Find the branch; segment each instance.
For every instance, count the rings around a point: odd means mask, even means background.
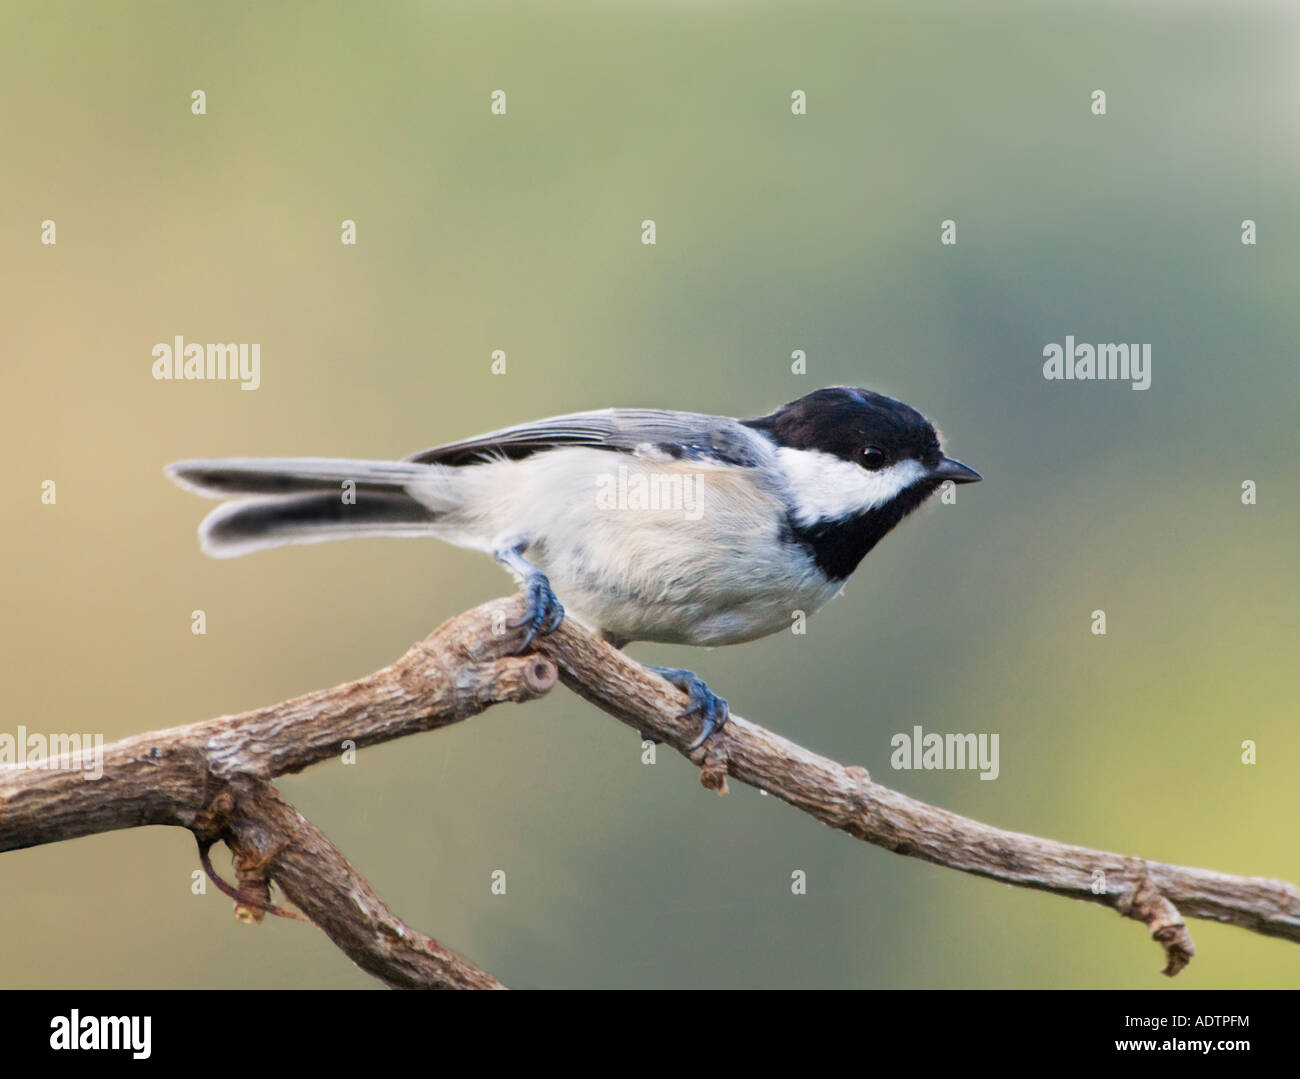
[[[557,680],[637,731],[646,732],[684,753],[698,731],[695,719],[681,717],[686,695],[571,621],[534,643],[531,655],[511,656],[519,636],[504,627],[522,612],[518,597],[484,604],[447,622],[390,666],[360,680],[251,712],[124,739],[104,748],[103,778],[89,781],[75,763],[54,772],[0,767],[0,851],[143,824],[166,824],[189,828],[203,845],[222,839],[234,852],[240,917],[256,920],[270,907],[271,881],[363,969],[394,987],[500,987],[493,977],[399,921],[333,845],[274,791],[271,779],[337,756],[350,740],[357,748],[464,720],[497,702],[530,700],[547,693]],[[705,786],[724,794],[728,776],[774,795],[831,826],[898,853],[996,880],[1101,904],[1142,923],[1165,950],[1167,975],[1177,974],[1195,953],[1183,916],[1219,921],[1300,943],[1300,893],[1290,884],[1150,861],[998,829],[915,800],[871,780],[865,768],[841,766],[735,715],[725,728],[691,754]]]
[[[652,733],[701,766],[701,783],[724,794],[728,776],[775,796],[830,826],[890,851],[1016,886],[1037,889],[1106,906],[1144,924],[1164,950],[1166,975],[1177,975],[1196,953],[1183,916],[1217,921],[1300,943],[1300,892],[1290,883],[1266,878],[1237,876],[1096,850],[993,827],[912,798],[872,780],[864,767],[840,765],[736,715],[700,749],[685,753],[697,730],[694,720],[676,718],[687,703],[686,695],[612,649],[608,644],[566,623],[555,635],[537,640],[536,651],[554,660],[567,687],[635,729]],[[1094,891],[1099,870],[1103,887]]]
[[[223,800],[219,808],[225,811],[221,833],[234,847],[241,888],[248,889],[251,877],[264,885],[273,879],[286,896],[357,965],[392,988],[504,989],[494,977],[439,945],[436,940],[404,925],[387,907],[326,837],[280,796],[269,782],[248,778],[236,782],[228,800]]]
[[[0,852],[150,823],[191,829],[203,850],[219,839],[232,848],[239,884],[236,911],[241,920],[259,920],[269,903],[271,880],[361,968],[393,987],[501,988],[495,978],[398,920],[336,848],[273,790],[269,779],[339,755],[349,741],[356,748],[461,721],[500,701],[528,701],[549,691],[557,681],[554,665],[540,656],[510,657],[510,634],[485,634],[453,620],[412,648],[395,663],[363,679],[250,712],[123,739],[103,748],[102,778],[90,780],[76,758],[57,770],[0,767]]]

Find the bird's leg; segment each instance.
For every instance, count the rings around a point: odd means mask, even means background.
[[[673,685],[689,694],[690,706],[679,718],[699,713],[702,720],[702,730],[696,740],[687,747],[688,752],[693,751],[704,743],[714,731],[725,725],[729,717],[729,707],[727,701],[713,693],[700,677],[688,670],[644,664],[646,668],[658,674]]]
[[[508,568],[520,579],[526,602],[525,613],[519,621],[511,623],[509,629],[526,628],[525,640],[515,654],[524,652],[538,634],[549,634],[559,627],[564,617],[564,610],[551,587],[549,580],[543,572],[523,558],[522,553],[528,546],[527,541],[519,541],[494,550],[494,557]]]

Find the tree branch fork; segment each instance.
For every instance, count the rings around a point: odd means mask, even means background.
[[[531,701],[548,693],[558,681],[611,716],[685,754],[699,767],[703,786],[725,794],[728,777],[767,792],[834,828],[893,852],[995,880],[1107,906],[1144,925],[1164,950],[1166,975],[1176,975],[1196,953],[1184,918],[1208,919],[1300,944],[1300,892],[1290,882],[1226,874],[1091,849],[993,827],[919,801],[878,783],[861,767],[840,765],[736,715],[696,751],[687,750],[699,731],[683,693],[570,619],[516,657],[520,633],[507,627],[523,610],[518,596],[483,604],[446,622],[391,665],[361,679],[240,714],[130,737],[103,747],[103,776],[90,780],[75,761],[58,770],[0,767],[0,852],[129,827],[156,824],[184,827],[195,835],[206,870],[210,846],[223,841],[233,853],[236,884],[214,881],[236,900],[236,916],[258,922],[269,912],[312,921],[363,970],[393,988],[504,988],[495,977],[398,919],[330,841],[278,793],[272,780],[362,747],[461,722],[498,703]],[[273,882],[297,911],[271,903]]]

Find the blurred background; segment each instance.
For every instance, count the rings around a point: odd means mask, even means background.
[[[207,503],[170,485],[160,468],[177,457],[267,454],[391,457],[546,414],[623,404],[755,416],[821,385],[852,383],[893,394],[924,411],[986,482],[917,514],[882,544],[807,632],[714,651],[639,645],[636,658],[693,667],[742,714],[917,797],[1003,827],[1167,861],[1300,881],[1296,770],[1298,275],[1300,268],[1300,14],[1293,5],[743,4],[319,4],[7,3],[0,10],[0,157],[6,572],[0,646],[8,700],[3,730],[103,732],[105,740],[259,706],[372,672],[451,615],[512,588],[492,560],[430,541],[361,540],[209,561],[194,540]],[[313,769],[279,786],[340,847],[399,915],[517,987],[1298,987],[1300,949],[1239,930],[1192,921],[1199,956],[1173,983],[1143,929],[1104,909],[944,871],[861,844],[738,784],[721,800],[671,751],[644,767],[634,733],[562,691]],[[220,894],[191,895],[194,843],[184,831],[149,827],[0,856],[0,987],[374,986],[310,925],[238,925]],[[174,338],[261,343],[261,386],[153,380],[151,348]],[[890,737],[912,729],[1000,734],[1001,776],[890,770]],[[1152,343],[1153,386],[1044,381],[1042,348],[1065,340]],[[958,244],[940,246],[942,220],[956,220]],[[1258,222],[1258,245],[1240,243],[1242,220]],[[494,869],[508,872],[507,895],[489,894]],[[43,220],[57,222],[57,246],[39,243]],[[1258,764],[1241,764],[1242,740],[1258,742]],[[1090,633],[1093,610],[1106,610],[1108,635]],[[1258,505],[1242,506],[1242,481],[1258,484]],[[356,221],[357,245],[339,243],[344,219]]]

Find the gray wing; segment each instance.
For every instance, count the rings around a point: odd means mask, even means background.
[[[645,409],[609,409],[565,415],[514,426],[467,440],[434,447],[406,458],[416,463],[458,466],[493,458],[520,459],[549,450],[565,447],[588,447],[624,452],[652,452],[676,459],[711,459],[745,467],[756,467],[769,461],[775,447],[762,435],[732,418],[693,413]]]

